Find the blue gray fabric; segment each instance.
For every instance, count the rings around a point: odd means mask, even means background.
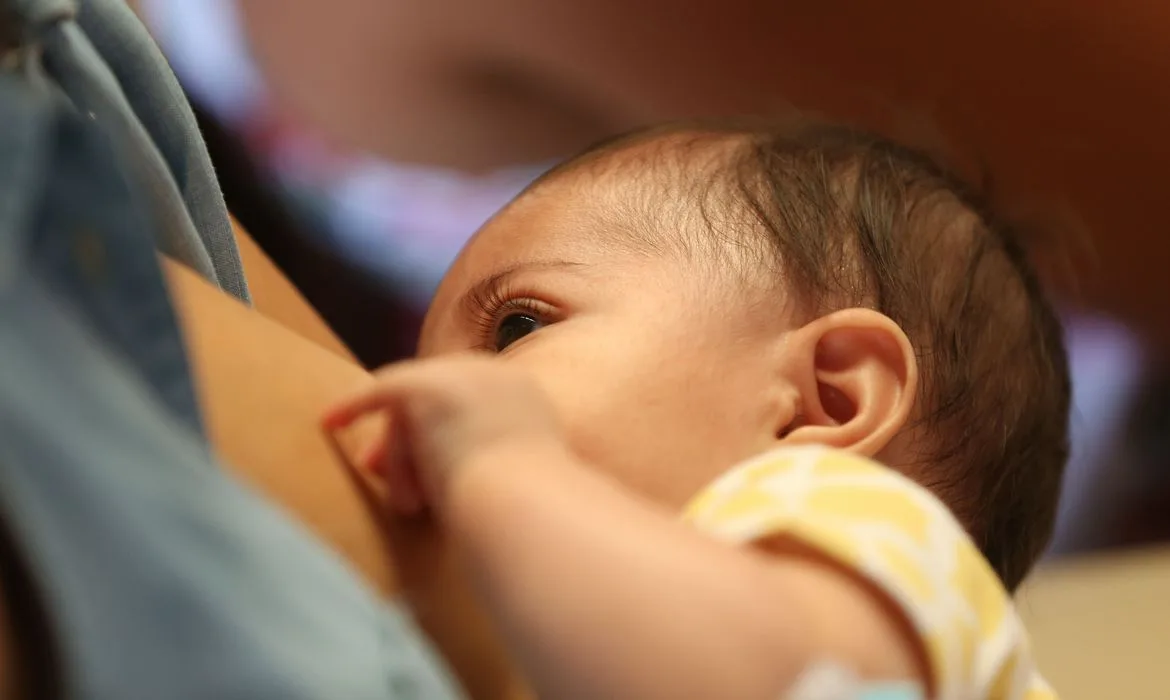
[[[36,72],[42,63],[50,84],[82,114],[101,122],[125,161],[135,185],[146,192],[157,248],[195,270],[233,295],[247,302],[248,291],[225,205],[193,114],[173,73],[148,33],[123,0],[1,0],[11,15],[24,25],[31,50],[27,70]]]
[[[58,670],[68,700],[329,700],[448,699],[459,695],[416,629],[399,610],[383,605],[336,556],[278,510],[243,487],[215,465],[200,435],[187,361],[152,246],[148,199],[122,168],[98,121],[80,115],[49,92],[33,89],[23,77],[0,73],[0,278],[0,507],[47,608],[62,667]]]
[[[23,20],[27,43],[0,58],[0,515],[46,613],[65,700],[375,700],[452,700],[460,694],[410,618],[377,598],[335,554],[280,511],[217,466],[204,438],[186,352],[156,257],[156,243],[244,299],[247,294],[223,204],[188,108],[163,62],[121,0],[86,1],[78,17],[71,2],[60,0],[0,0],[0,23]]]

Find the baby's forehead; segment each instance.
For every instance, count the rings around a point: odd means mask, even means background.
[[[684,184],[728,174],[735,158],[749,138],[746,134],[730,131],[688,130],[671,126],[639,132],[599,144],[549,170],[530,187],[529,191],[537,190],[550,183],[557,182],[639,184],[671,188]]]
[[[592,234],[612,245],[635,248],[641,252],[657,255],[679,251],[695,254],[716,240],[739,239],[754,228],[744,217],[730,216],[738,203],[735,186],[737,139],[729,135],[672,132],[642,135],[593,149],[548,171],[501,213],[500,219],[514,221],[536,215],[578,219],[574,224],[591,226]]]
[[[713,184],[721,174],[711,151],[703,153],[695,145],[673,135],[602,149],[555,169],[516,199],[483,227],[461,254],[442,285],[448,293],[499,273],[553,260],[570,261],[599,274],[597,280],[606,280],[604,270],[619,275],[644,269],[646,274],[665,275],[680,280],[688,289],[699,285],[713,302],[743,291],[745,284],[754,291],[774,292],[777,280],[775,265],[760,263],[772,258],[759,228],[742,218],[736,222],[725,216],[726,200],[734,195],[727,186]]]

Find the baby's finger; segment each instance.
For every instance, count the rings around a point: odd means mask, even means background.
[[[388,470],[388,462],[390,451],[390,439],[388,435],[382,435],[379,440],[366,448],[357,459],[357,464],[361,469],[379,476],[385,476]]]
[[[383,475],[385,482],[390,506],[401,515],[412,516],[420,514],[426,507],[425,496],[415,468],[410,462],[408,452],[402,444],[403,440],[400,439],[387,443],[387,450],[383,459]]]
[[[372,384],[336,402],[324,412],[322,419],[322,426],[328,430],[334,430],[346,427],[365,414],[377,411],[390,409],[393,404],[393,392],[381,384],[370,383]]]
[[[424,509],[424,500],[419,483],[403,447],[406,437],[402,435],[395,435],[393,417],[386,416],[384,429],[377,441],[371,444],[361,453],[356,462],[359,469],[375,475],[381,479],[385,488],[386,502],[393,510],[401,515],[411,516],[419,514]]]

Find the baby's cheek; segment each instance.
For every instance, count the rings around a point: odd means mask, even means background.
[[[570,448],[592,467],[615,478],[625,486],[668,508],[680,508],[727,465],[721,463],[728,436],[711,419],[722,412],[705,389],[694,386],[681,362],[669,361],[670,353],[658,346],[631,342],[620,347],[589,342],[576,336],[570,344],[566,333],[516,353],[514,359],[532,371],[555,405]],[[588,356],[575,350],[589,348]]]
[[[586,411],[579,406],[574,415],[575,420],[567,425],[568,440],[574,452],[593,468],[612,477],[624,486],[654,502],[672,509],[680,509],[709,479],[706,472],[718,470],[704,468],[711,461],[702,444],[698,446],[688,443],[687,428],[661,414],[628,402],[622,405],[598,403]]]
[[[614,478],[627,487],[656,498],[665,478],[660,472],[665,468],[660,441],[662,432],[649,423],[647,412],[640,409],[638,402],[627,393],[629,388],[595,381],[580,383],[559,394],[554,400],[559,407],[561,421],[569,447],[591,467]]]

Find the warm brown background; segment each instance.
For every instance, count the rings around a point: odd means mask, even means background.
[[[394,158],[480,167],[561,155],[604,133],[654,119],[715,112],[767,110],[783,103],[883,125],[929,121],[993,176],[998,190],[1019,205],[1066,205],[1077,212],[1092,235],[1098,265],[1081,274],[1081,298],[1139,323],[1160,341],[1170,342],[1170,327],[1163,305],[1170,296],[1170,240],[1165,233],[1165,173],[1170,164],[1170,4],[1145,0],[991,0],[955,2],[928,0],[729,0],[718,2],[651,0],[436,0],[425,4],[376,0],[332,0],[333,20],[323,21],[314,0],[241,0],[253,43],[284,103],[348,143],[361,144]]]

